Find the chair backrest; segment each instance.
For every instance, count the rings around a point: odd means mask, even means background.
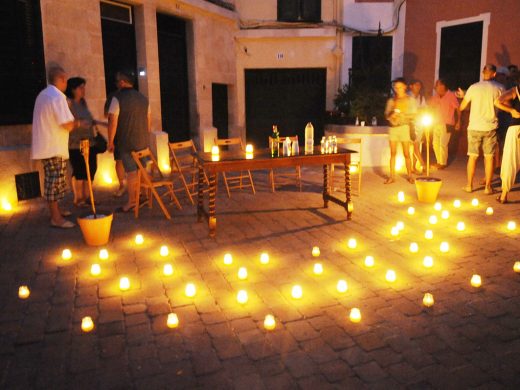
[[[237,137],[233,137],[235,138],[231,138],[221,139],[215,138],[214,141],[215,145],[220,146],[229,146],[236,145],[240,146],[241,150],[244,150],[244,146],[241,138]]]
[[[353,148],[353,150],[357,151],[358,161],[360,164],[362,160],[362,138],[344,137],[339,137],[338,136],[337,141],[338,146],[341,145],[346,145],[347,147],[350,145],[358,145]]]
[[[172,159],[175,165],[178,170],[182,170],[184,168],[191,168],[195,167],[196,163],[195,154],[198,152],[192,140],[188,140],[180,142],[169,143],[169,147],[172,154]]]
[[[140,172],[143,179],[149,184],[151,184],[153,174],[156,169],[162,179],[163,176],[155,157],[149,148],[147,148],[139,151],[132,151],[131,154],[134,160],[138,167],[139,172]],[[146,166],[142,164],[149,158],[151,162],[151,176],[147,171]]]

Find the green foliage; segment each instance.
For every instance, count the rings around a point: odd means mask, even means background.
[[[384,121],[384,111],[388,94],[380,90],[366,84],[362,85],[358,84],[356,88],[350,86],[346,83],[338,92],[334,99],[335,110],[339,112],[341,117],[346,117],[349,122],[353,123],[356,117],[361,121],[363,120],[370,124],[371,118],[375,116],[380,124]]]

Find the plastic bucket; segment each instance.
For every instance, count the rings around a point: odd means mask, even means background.
[[[109,242],[111,226],[113,218],[113,214],[111,213],[98,212],[95,219],[93,214],[83,216],[76,219],[79,225],[85,241],[88,246],[98,246],[105,245]]]
[[[442,185],[442,180],[438,178],[428,177],[416,177],[415,182],[418,200],[425,203],[432,203],[436,202],[440,189]]]

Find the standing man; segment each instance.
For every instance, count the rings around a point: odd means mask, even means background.
[[[137,191],[139,191],[137,180],[137,165],[132,157],[131,152],[146,149],[149,145],[149,132],[151,128],[151,117],[149,104],[147,98],[133,88],[134,84],[134,76],[129,72],[125,72],[121,71],[116,74],[116,80],[119,91],[115,93],[111,101],[108,113],[108,150],[114,152],[114,140],[117,133],[118,146],[121,158],[127,177],[128,200],[125,205],[116,210],[120,212],[128,212],[138,205],[135,204],[135,198]]]
[[[463,189],[467,192],[473,192],[473,180],[475,172],[476,164],[479,154],[479,149],[482,148],[484,156],[485,172],[485,194],[493,194],[493,189],[491,185],[494,166],[493,162],[497,141],[496,130],[498,126],[498,122],[494,102],[501,95],[503,88],[497,83],[492,80],[495,76],[496,72],[496,67],[492,64],[486,64],[482,70],[483,80],[470,86],[466,93],[459,88],[459,96],[464,98],[459,108],[462,112],[471,102],[471,107],[468,128],[468,152],[467,175],[467,184]]]
[[[51,219],[50,226],[58,228],[71,228],[76,225],[62,217],[70,215],[70,212],[60,211],[58,201],[64,198],[66,189],[65,173],[69,156],[68,143],[70,131],[82,127],[89,127],[90,123],[80,120],[75,120],[68,106],[64,92],[67,86],[67,75],[63,68],[58,65],[52,65],[47,72],[48,86],[40,92],[36,99],[33,114],[31,154],[33,160],[41,160],[44,171],[44,197],[48,204]]]
[[[450,91],[443,79],[438,79],[434,86],[435,93],[430,100],[429,104],[435,113],[435,120],[433,128],[432,142],[435,156],[437,161],[436,168],[441,169],[446,168],[448,161],[448,145],[453,132],[460,129],[460,116],[459,103],[454,92]],[[457,118],[455,121],[455,112]]]

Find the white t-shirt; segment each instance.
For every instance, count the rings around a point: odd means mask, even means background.
[[[496,115],[496,110],[493,102],[500,96],[503,91],[503,87],[500,84],[493,81],[481,81],[470,86],[465,95],[464,100],[470,102],[471,106],[469,119],[468,130],[475,131],[488,131],[496,129],[498,126],[498,121]]]
[[[36,99],[33,113],[31,159],[45,159],[55,157],[69,158],[68,146],[69,132],[61,125],[74,121],[74,117],[69,108],[67,103],[65,94],[52,85],[48,85],[45,89],[40,92]]]

